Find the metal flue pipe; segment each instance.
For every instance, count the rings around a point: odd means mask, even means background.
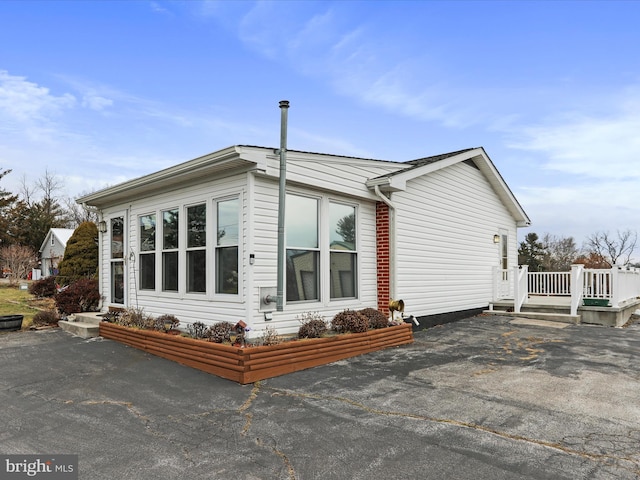
[[[284,289],[285,257],[285,236],[284,232],[285,216],[286,188],[286,161],[287,139],[287,122],[289,103],[287,100],[281,100],[279,104],[281,111],[281,129],[280,148],[279,152],[280,156],[279,185],[278,220],[277,261],[277,288],[276,311],[283,311]]]

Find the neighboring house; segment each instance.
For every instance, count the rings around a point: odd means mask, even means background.
[[[486,309],[494,295],[493,269],[517,266],[517,229],[531,222],[482,147],[402,163],[287,150],[286,245],[286,283],[283,311],[279,312],[264,297],[276,295],[277,272],[279,153],[270,147],[234,146],[85,196],[76,201],[98,210],[103,220],[100,242],[100,289],[105,298],[104,307],[138,307],[153,315],[172,313],[183,322],[247,321],[257,336],[269,323],[285,334],[299,328],[298,316],[306,312],[319,312],[328,320],[344,309],[378,308],[387,312],[389,299],[403,299],[407,313],[419,317]]]
[[[72,235],[74,231],[73,229],[57,228],[51,228],[47,234],[39,250],[40,258],[41,276],[44,277],[57,274],[59,265],[63,258],[67,242]]]

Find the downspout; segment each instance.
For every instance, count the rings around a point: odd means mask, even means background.
[[[389,283],[389,293],[390,299],[394,299],[396,294],[395,290],[396,286],[396,264],[395,259],[396,255],[395,250],[395,206],[387,196],[383,194],[378,185],[374,185],[374,192],[380,199],[384,203],[389,207],[389,225],[390,229],[389,236],[389,268],[390,270],[389,274],[390,278]]]
[[[289,105],[289,101],[283,99],[279,104],[281,111],[281,121],[280,158],[279,187],[278,218],[277,260],[277,288],[276,311],[283,312],[284,284],[285,240],[284,233],[286,190],[286,159],[287,137],[287,116]]]

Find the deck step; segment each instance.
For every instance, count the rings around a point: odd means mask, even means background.
[[[540,312],[535,312],[529,311],[516,313],[503,310],[486,310],[482,313],[488,314],[515,317],[521,317],[556,322],[575,324],[581,324],[581,319],[580,315],[574,315],[558,313]]]

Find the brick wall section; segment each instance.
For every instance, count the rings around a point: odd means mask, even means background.
[[[376,207],[376,250],[377,282],[377,289],[378,309],[382,312],[388,315],[389,311],[388,307],[390,298],[390,263],[389,259],[390,247],[390,219],[389,208],[384,202],[377,202]]]

